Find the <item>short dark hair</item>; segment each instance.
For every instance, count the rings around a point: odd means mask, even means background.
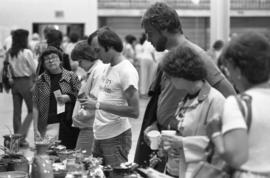
[[[97,36],[97,34],[98,30],[95,31],[89,35],[88,39],[87,40],[88,44],[91,45],[93,38]]]
[[[164,72],[168,75],[174,77],[183,78],[187,80],[194,81],[202,80],[206,79],[207,73],[204,63],[202,59],[198,53],[190,47],[188,46],[176,46],[178,47],[174,48],[166,54],[161,63],[161,67]]]
[[[83,41],[79,41],[75,46],[71,53],[71,56],[72,60],[78,60],[82,59],[91,61],[91,62],[96,60],[95,56],[94,58],[94,53],[91,47],[86,40],[81,40]]]
[[[69,34],[70,42],[74,43],[78,42],[80,37],[78,33],[73,32]]]
[[[48,31],[45,37],[47,41],[48,46],[53,46],[57,48],[60,48],[60,46],[62,42],[63,36],[61,31],[54,29],[52,29]]]
[[[130,34],[125,36],[125,41],[130,44],[132,44],[135,40],[136,42],[136,37]]]
[[[218,40],[214,42],[213,47],[215,50],[219,50],[223,48],[224,46],[224,42],[222,40]]]
[[[172,8],[165,3],[159,2],[158,2],[149,7],[142,18],[142,26],[144,26],[148,24],[160,31],[163,30],[168,30],[168,32],[174,33],[179,32],[182,34],[183,32],[180,20],[178,15],[175,9]]]
[[[97,33],[98,41],[101,46],[104,47],[106,51],[111,47],[118,52],[122,52],[123,48],[123,43],[120,37],[113,31],[108,27],[103,27],[99,29]]]
[[[266,37],[262,34],[254,32],[248,32],[243,34],[232,39],[232,40],[225,48],[222,55],[222,59],[225,64],[228,62],[239,68],[241,72],[251,84],[257,84],[262,83],[268,81],[269,77],[270,67],[270,45]]]

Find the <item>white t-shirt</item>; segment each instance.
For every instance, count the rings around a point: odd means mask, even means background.
[[[124,91],[128,89],[131,85],[136,89],[138,89],[138,74],[136,70],[131,63],[127,60],[123,60],[118,64],[114,66],[109,65],[103,74],[101,80],[100,91],[98,95],[98,101],[101,102],[108,103],[114,105],[127,105],[127,101],[124,95]],[[95,119],[94,124],[94,134],[96,139],[105,139],[112,138],[119,135],[130,128],[131,128],[129,121],[127,117],[121,117],[117,115],[103,111],[104,110],[97,110]]]
[[[86,81],[82,81],[82,85],[78,94],[85,93],[87,97],[94,98],[92,97],[97,98],[99,90],[100,81],[101,76],[104,71],[104,70],[107,65],[102,63],[100,60],[96,60],[94,64],[89,70],[87,73],[89,75]],[[77,100],[74,108],[72,118],[73,116],[73,126],[75,127],[82,128],[86,128],[93,127],[93,124],[95,116],[95,112],[93,109],[92,111],[88,110],[88,116],[89,116],[86,121],[85,118],[79,119],[76,116],[78,113],[81,107],[81,106],[78,100]]]
[[[247,162],[241,166],[241,169],[250,171],[259,172],[270,172],[270,138],[269,140],[270,132],[270,116],[269,112],[270,100],[270,89],[257,88],[253,88],[245,92],[252,97],[252,106],[251,104],[252,112],[252,120],[250,129],[248,134],[249,138],[249,157]],[[226,99],[222,120],[223,124],[222,128],[222,132],[225,133],[234,129],[247,129],[246,123],[238,106],[236,99],[232,96],[231,96]]]

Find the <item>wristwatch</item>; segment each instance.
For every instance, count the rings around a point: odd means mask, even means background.
[[[95,109],[98,110],[100,109],[100,103],[98,102],[96,102]]]

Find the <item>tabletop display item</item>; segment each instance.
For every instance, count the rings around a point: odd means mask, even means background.
[[[34,178],[54,178],[53,171],[52,163],[47,152],[48,149],[50,144],[51,143],[46,140],[42,141],[39,141],[35,143],[36,145],[36,152],[33,159],[32,166],[31,177]]]

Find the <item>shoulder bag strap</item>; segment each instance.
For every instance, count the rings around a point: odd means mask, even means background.
[[[238,106],[242,114],[245,119],[247,126],[248,131],[249,131],[251,126],[252,120],[252,106],[251,108],[252,97],[249,95],[245,93],[244,93],[239,96],[235,96]],[[246,112],[243,104],[242,102],[243,100],[247,108],[247,114]]]

